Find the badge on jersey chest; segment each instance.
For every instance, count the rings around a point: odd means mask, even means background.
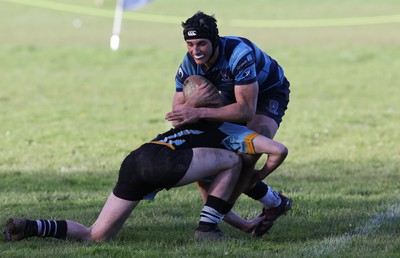
[[[227,69],[223,69],[221,70],[220,70],[218,78],[221,82],[228,83],[226,82],[231,82],[233,81],[233,77],[229,70]]]

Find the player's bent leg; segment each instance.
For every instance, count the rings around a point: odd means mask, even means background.
[[[230,195],[237,180],[241,169],[241,161],[238,155],[233,152],[222,149],[210,148],[193,148],[193,158],[189,168],[185,175],[175,186],[179,186],[185,185],[206,177],[212,176],[216,176],[214,185],[210,186],[208,193],[219,197],[225,200],[227,200],[226,192]],[[225,192],[223,194],[220,188],[214,189],[217,184],[222,184],[228,188],[226,189],[221,189]]]
[[[198,187],[203,203],[204,204],[206,203],[208,192],[209,187],[211,183],[212,182],[206,182],[206,183],[201,181],[197,181],[196,183]]]
[[[260,155],[252,155],[242,154],[240,155],[242,162],[242,167],[239,179],[234,189],[232,194],[229,199],[229,202],[234,203],[237,199],[243,192],[247,190],[253,177],[255,172],[254,168],[257,162],[260,157]]]
[[[112,239],[116,237],[123,225],[126,220],[130,215],[133,209],[138,205],[139,201],[129,201],[116,197],[112,192],[108,198],[99,216],[95,222],[91,227],[90,234],[90,239],[99,242]],[[69,232],[72,236],[79,237],[80,231],[78,230],[75,232]]]
[[[83,225],[74,221],[68,220],[66,220],[67,224],[67,239],[77,240],[82,241],[91,241],[91,228]]]
[[[240,184],[234,192],[232,199],[237,198],[240,194],[242,192],[248,191],[252,189],[255,185],[250,186],[250,183],[253,176],[255,167],[261,155],[248,155],[242,154],[241,157],[243,162],[241,178],[239,180]],[[264,115],[256,114],[252,120],[247,123],[247,127],[252,130],[256,131],[258,133],[271,139],[274,137],[279,127],[276,121],[270,117]]]
[[[204,206],[200,215],[200,220],[195,232],[195,238],[201,240],[207,239],[210,240],[219,240],[224,238],[218,227],[218,225],[222,220],[225,214],[232,208],[232,204],[227,203],[227,200],[231,194],[238,180],[241,168],[241,160],[237,154],[223,149],[199,148],[195,148],[193,151],[193,158],[188,170],[184,177],[180,180],[176,186],[179,186],[187,184],[209,176],[215,176],[211,184],[208,189],[208,195]]]

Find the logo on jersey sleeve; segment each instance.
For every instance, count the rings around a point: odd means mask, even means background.
[[[177,73],[178,75],[181,79],[182,79],[184,75],[184,74],[183,70],[180,66]]]
[[[249,69],[250,70],[246,70],[243,74],[243,78],[247,78],[251,76],[251,70]]]
[[[235,68],[235,74],[239,74],[242,71],[248,67],[250,67],[253,63],[254,65],[254,59],[252,54],[248,54],[240,60],[237,64]]]

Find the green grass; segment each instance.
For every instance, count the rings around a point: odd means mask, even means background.
[[[248,28],[231,26],[232,19],[290,19],[355,17],[400,14],[400,4],[396,1],[283,1],[256,1],[251,5],[245,5],[240,1],[191,1],[155,1],[139,12],[187,17],[199,9],[216,14],[220,21],[221,34],[242,35],[254,40],[282,64],[291,83],[292,94],[289,108],[276,138],[288,146],[289,155],[286,161],[267,181],[271,186],[288,194],[294,201],[293,211],[278,221],[269,234],[260,239],[254,239],[225,224],[221,225],[223,232],[238,240],[213,243],[196,242],[192,237],[201,207],[200,197],[194,185],[161,192],[154,202],[144,202],[134,211],[116,240],[110,243],[94,244],[33,238],[17,243],[0,242],[0,257],[270,257],[399,257],[400,190],[400,121],[399,86],[400,76],[399,23],[380,25],[316,28]],[[124,20],[121,38],[121,49],[113,53],[108,46],[113,19],[37,8],[0,1],[0,99],[0,221],[3,225],[8,217],[19,216],[38,218],[71,219],[89,225],[93,223],[115,182],[120,163],[128,152],[171,126],[163,117],[170,110],[174,87],[174,76],[185,50],[179,25],[151,23]],[[258,215],[260,205],[242,196],[235,207],[237,212],[248,219]],[[93,1],[61,1],[62,2],[94,7]],[[113,11],[113,2],[106,1],[102,9]],[[71,25],[76,18],[82,21],[82,27],[76,28]]]

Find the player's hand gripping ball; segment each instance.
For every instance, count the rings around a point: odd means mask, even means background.
[[[202,76],[198,75],[191,75],[184,81],[183,88],[183,93],[185,97],[187,104],[193,107],[219,107],[223,105],[222,97],[216,87],[206,78]]]

